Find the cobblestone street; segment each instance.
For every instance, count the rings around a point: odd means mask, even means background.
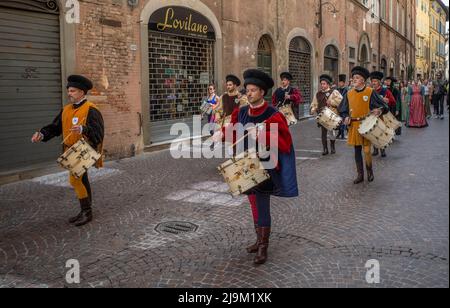
[[[366,282],[366,262],[374,258],[380,262],[381,283],[375,287],[449,287],[449,122],[447,117],[445,121],[431,120],[429,129],[407,129],[388,151],[388,158],[375,158],[375,183],[358,186],[352,185],[355,176],[353,150],[343,141],[338,142],[338,153],[334,156],[321,157],[320,131],[314,121],[304,121],[293,128],[301,197],[294,199],[272,199],[273,232],[267,264],[256,268],[244,248],[255,240],[250,208],[245,198],[232,199],[216,167],[224,160],[189,159],[173,160],[168,151],[145,154],[135,158],[107,163],[105,170],[91,172],[94,197],[94,221],[85,227],[76,228],[68,224],[67,219],[77,213],[78,205],[65,173],[51,175],[0,187],[0,287],[281,287],[374,287]],[[69,285],[66,281],[66,262],[70,259],[79,260],[81,267],[81,284]],[[180,222],[170,228],[159,225],[166,222]]]

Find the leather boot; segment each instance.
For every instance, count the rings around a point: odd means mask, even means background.
[[[258,232],[258,225],[255,224],[255,229],[257,237],[256,243],[255,244],[248,247],[246,249],[249,254],[257,253],[258,251],[258,245],[260,240]]]
[[[336,142],[337,141],[333,140],[331,142],[331,154],[336,154],[336,147],[335,149]]]
[[[268,255],[267,253],[269,245],[269,240],[271,232],[271,228],[269,227],[258,227],[257,231],[260,239],[260,241],[258,244],[258,249],[256,257],[254,259],[254,264],[259,265],[265,264],[267,260]]]
[[[374,180],[374,176],[373,167],[371,166],[366,166],[367,171],[368,175],[368,182],[373,182]]]
[[[325,156],[329,154],[328,145],[327,139],[322,138],[323,150],[323,151],[322,155]]]
[[[75,226],[78,227],[80,227],[92,221],[93,217],[92,212],[91,203],[88,197],[87,199],[83,199],[81,203],[82,212],[81,213],[81,217],[75,222]]]
[[[379,155],[379,149],[378,148],[374,148],[374,150],[372,154],[372,156],[376,157],[377,156]]]
[[[362,161],[361,163],[357,163],[357,169],[358,175],[354,182],[355,185],[359,184],[363,182],[364,182],[364,169]]]
[[[78,221],[82,216],[83,209],[83,205],[84,203],[89,201],[89,199],[80,199],[79,201],[81,210],[80,211],[78,215],[73,217],[69,219],[69,223],[73,224],[74,223]]]

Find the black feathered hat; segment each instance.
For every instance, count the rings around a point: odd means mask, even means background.
[[[331,85],[333,82],[333,78],[330,76],[326,74],[324,74],[320,76],[320,82],[325,81]]]
[[[359,75],[363,77],[363,78],[367,80],[370,76],[370,72],[365,68],[360,66],[357,66],[353,68],[351,74],[353,78],[355,75]]]
[[[263,90],[264,90],[266,94],[268,93],[269,89],[273,88],[274,86],[274,80],[266,73],[260,70],[256,69],[250,69],[244,72],[244,87],[247,87],[247,85],[253,85],[257,86]]]
[[[346,82],[347,78],[348,77],[344,74],[340,74],[339,77],[339,82]]]
[[[67,88],[71,87],[76,88],[82,90],[86,93],[93,88],[93,83],[87,78],[83,76],[79,75],[72,75],[68,77],[68,79]]]
[[[237,86],[239,87],[241,84],[241,80],[236,76],[231,74],[227,76],[226,77],[226,82],[232,82]]]
[[[294,79],[291,73],[287,72],[283,72],[280,76],[280,77],[282,80],[284,79],[288,79],[286,80],[292,81]]]
[[[383,80],[384,77],[384,73],[379,71],[375,71],[370,74],[370,79],[372,80],[376,79],[377,80],[381,80],[379,81]]]

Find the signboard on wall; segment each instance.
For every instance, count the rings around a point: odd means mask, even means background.
[[[159,9],[151,15],[149,23],[149,30],[168,34],[172,34],[212,40],[215,40],[215,34],[213,26],[209,20],[206,17],[195,11],[184,7],[172,6]]]

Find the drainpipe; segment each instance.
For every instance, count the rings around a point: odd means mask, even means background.
[[[381,6],[381,0],[379,0],[379,8],[380,20],[379,24],[378,41],[378,65],[377,65],[379,72],[381,69],[381,61],[382,57],[381,50],[381,25],[383,21],[382,19]]]

